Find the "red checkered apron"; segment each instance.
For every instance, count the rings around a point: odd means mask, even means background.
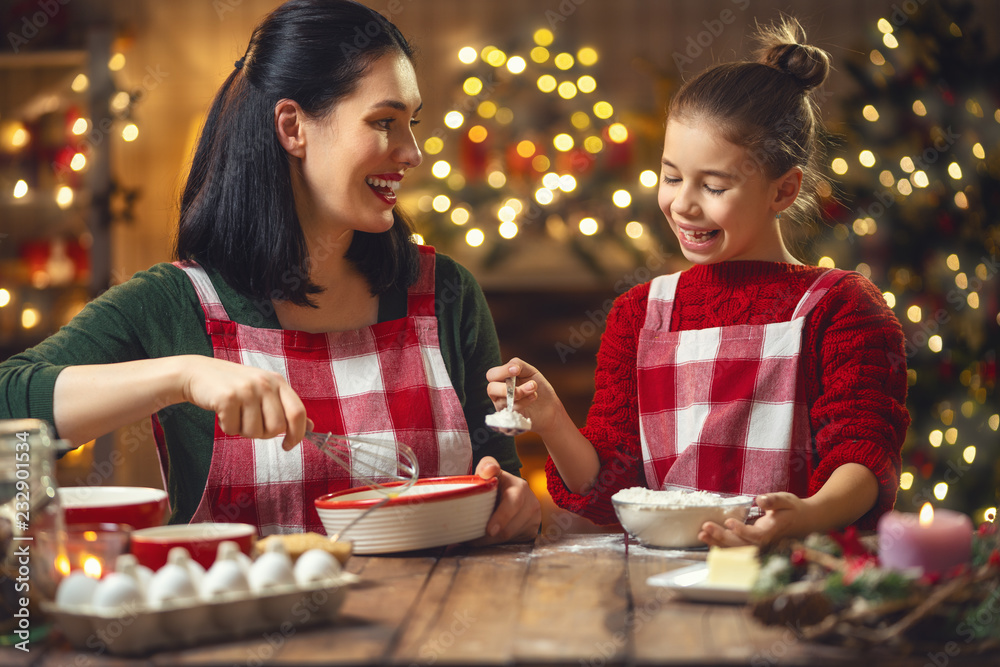
[[[641,443],[647,487],[658,490],[667,485],[709,491],[755,495],[766,492],[789,491],[801,497],[807,496],[810,458],[810,422],[799,365],[803,323],[811,310],[847,271],[831,270],[824,272],[800,298],[790,321],[758,325],[739,325],[678,332],[669,331],[679,273],[657,277],[651,282],[645,322],[640,334],[637,355],[637,377]]]
[[[407,317],[352,331],[317,334],[296,331],[253,327],[231,322],[205,270],[194,262],[176,263],[191,278],[204,310],[215,357],[280,373],[300,397],[317,431],[407,443],[417,455],[422,476],[469,474],[472,470],[472,447],[464,414],[440,353],[435,305],[434,248],[419,247],[420,278],[408,291]],[[363,485],[306,442],[286,453],[281,446],[282,437],[255,439],[226,435],[216,421],[213,453],[206,488],[191,522],[229,521],[255,524],[262,535],[306,531],[324,532],[312,501],[323,493]],[[161,465],[167,460],[163,441],[159,441]]]

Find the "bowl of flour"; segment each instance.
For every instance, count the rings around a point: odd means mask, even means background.
[[[673,488],[655,490],[639,487],[633,487],[618,491],[610,498],[619,521],[627,532],[642,545],[661,548],[697,548],[707,546],[697,537],[703,523],[711,521],[721,524],[730,517],[745,522],[755,497]]]

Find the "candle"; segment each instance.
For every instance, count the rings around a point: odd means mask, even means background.
[[[882,567],[892,569],[922,568],[924,573],[944,574],[958,566],[969,564],[971,559],[972,523],[968,515],[944,509],[934,510],[930,503],[925,503],[919,515],[910,513],[890,512],[882,516],[878,523],[879,560]]]

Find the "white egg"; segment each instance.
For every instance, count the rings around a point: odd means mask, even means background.
[[[202,581],[200,591],[202,599],[211,600],[220,597],[248,593],[250,589],[247,576],[238,560],[230,559],[217,559],[207,571]]]
[[[114,571],[122,573],[132,577],[137,583],[141,592],[146,593],[148,589],[154,573],[149,567],[139,564],[136,558],[133,554],[121,554],[116,558]]]
[[[249,556],[242,551],[236,542],[227,540],[220,543],[217,552],[216,561],[223,560],[233,560],[237,562],[243,570],[244,574],[248,574],[253,561]]]
[[[305,586],[311,583],[330,579],[340,573],[341,569],[339,561],[328,552],[321,549],[310,549],[299,556],[294,565],[294,575],[298,586]]]
[[[200,587],[203,578],[205,573],[205,568],[199,563],[191,558],[187,549],[183,547],[174,547],[168,553],[168,563],[176,564],[185,568],[188,572],[196,589]]]
[[[168,562],[154,574],[148,589],[148,601],[150,606],[156,608],[178,605],[197,600],[198,593],[190,573],[187,568],[180,564]]]
[[[287,554],[276,551],[268,551],[258,557],[251,566],[248,577],[251,589],[256,592],[260,592],[275,588],[295,586],[295,579],[290,558]]]
[[[99,582],[94,592],[92,600],[92,607],[107,611],[116,611],[125,608],[142,606],[144,601],[142,593],[139,589],[137,582],[131,577],[125,574],[115,572],[111,572]]]
[[[96,589],[99,583],[97,579],[91,577],[80,571],[75,571],[61,581],[56,592],[55,602],[60,606],[86,606],[91,604]]]

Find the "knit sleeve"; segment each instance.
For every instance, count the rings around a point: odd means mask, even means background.
[[[874,529],[879,517],[893,507],[898,487],[901,462],[901,449],[910,419],[905,404],[907,387],[903,332],[900,324],[877,288],[861,275],[852,273],[841,279],[811,313],[806,335],[806,350],[815,352],[805,369],[810,403],[810,416],[818,461],[812,470],[809,482],[809,495],[816,493],[839,466],[853,462],[869,468],[879,480],[879,495],[875,506],[854,524],[861,529]]]
[[[638,336],[644,321],[649,283],[635,287],[617,299],[609,313],[597,357],[594,400],[588,413],[586,425],[580,432],[595,446],[601,466],[594,488],[587,494],[574,494],[567,489],[551,458],[546,463],[548,490],[557,505],[599,524],[617,524],[610,497],[620,489],[644,485],[642,460],[639,436],[639,418],[637,398],[636,355]]]

